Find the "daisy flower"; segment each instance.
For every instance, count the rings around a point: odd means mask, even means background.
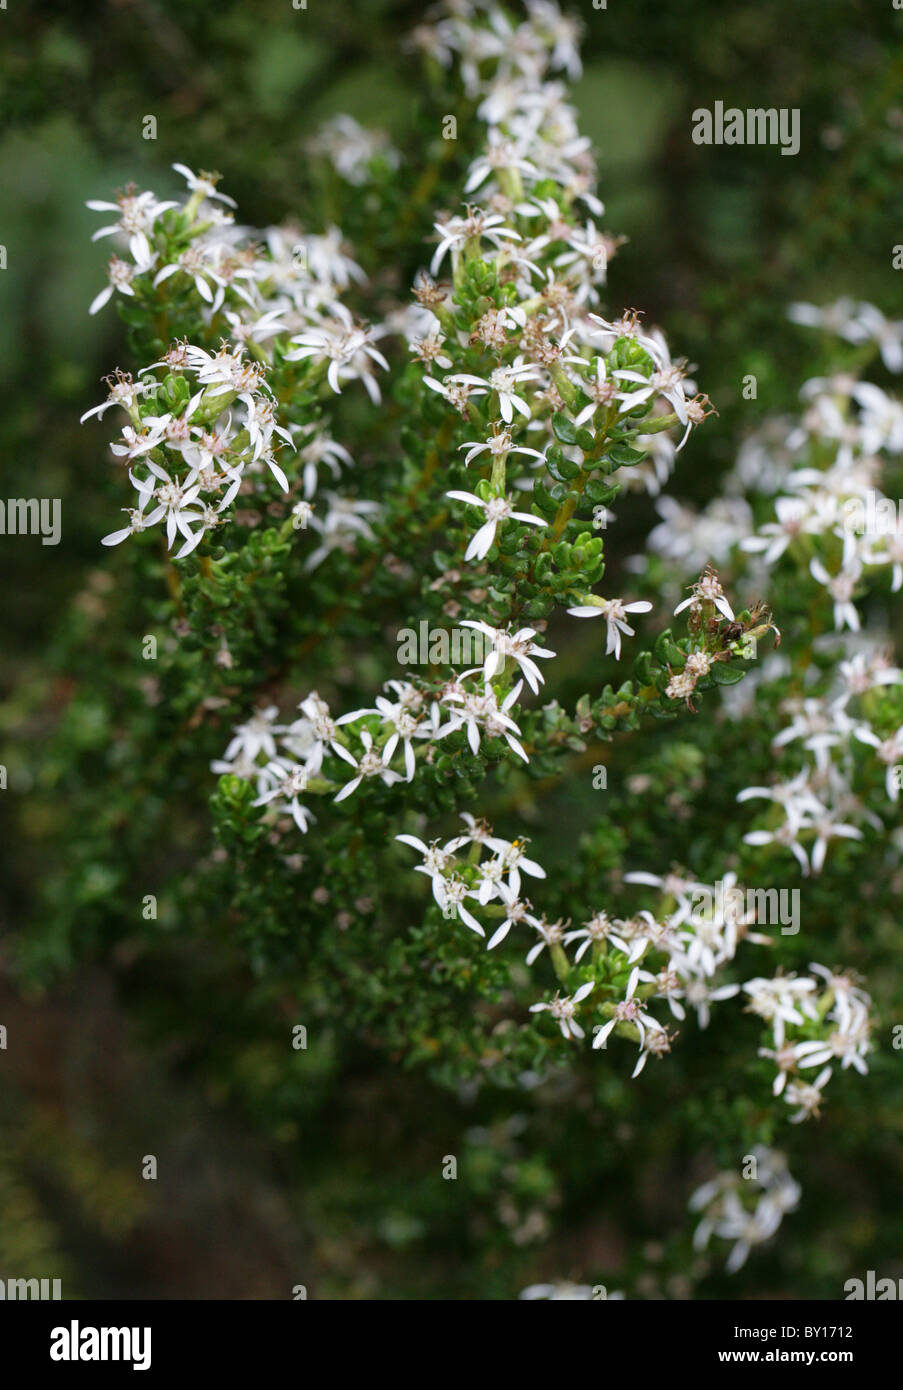
[[[186,165],[179,163],[174,163],[171,167],[185,179],[189,190],[193,194],[199,193],[205,200],[217,200],[234,208],[236,205],[234,200],[226,195],[216,191],[216,185],[220,175],[202,171],[196,175]]]
[[[506,226],[504,216],[498,213],[489,213],[477,208],[468,208],[468,216],[464,218],[456,216],[433,224],[441,239],[430,265],[431,275],[436,275],[446,255],[451,252],[454,267],[461,251],[468,243],[472,243],[478,248],[481,240],[488,240],[497,250],[505,239],[520,241],[521,237],[515,230]]]
[[[509,657],[516,662],[532,691],[538,694],[539,684],[544,683],[544,676],[532,658],[550,658],[556,655],[551,650],[540,647],[531,640],[537,635],[535,629],[527,627],[511,633],[507,630],[493,627],[484,621],[462,620],[461,625],[479,631],[490,640],[491,646],[482,669],[484,680],[488,683],[504,666],[505,659]],[[473,672],[462,672],[462,679]]]
[[[339,744],[334,744],[334,751],[354,768],[356,775],[348,782],[332,800],[339,802],[351,795],[365,778],[379,777],[386,786],[402,781],[401,776],[388,768],[380,755],[373,750],[373,738],[365,728],[359,735],[364,751],[359,760]]]
[[[544,457],[540,451],[527,447],[513,445],[512,437],[508,429],[499,430],[495,429],[487,441],[467,441],[460,445],[460,450],[465,448],[469,451],[465,457],[465,465],[469,465],[473,458],[484,452],[488,452],[493,459],[500,456],[505,456],[509,453],[530,455],[540,459]],[[432,379],[426,378],[427,385],[431,384]],[[458,380],[469,380],[466,378],[458,378]]]
[[[581,1039],[585,1036],[584,1030],[575,1019],[576,1007],[595,987],[594,981],[581,984],[572,996],[561,997],[558,992],[550,1002],[540,1002],[530,1006],[530,1013],[549,1011],[554,1019],[558,1022],[562,1035],[566,1040]]]
[[[534,515],[514,510],[511,500],[505,497],[490,497],[486,502],[472,493],[454,490],[446,493],[448,497],[482,509],[486,517],[484,524],[480,527],[471,539],[465,552],[464,560],[484,559],[494,542],[498,525],[508,519],[512,519],[534,526],[545,527],[548,523],[543,519]]]
[[[704,602],[712,602],[719,613],[730,621],[734,621],[734,614],[718,577],[711,569],[707,569],[697,582],[691,588],[690,597],[682,601],[674,610],[675,617],[687,608],[699,610]]]
[[[649,601],[636,601],[626,604],[620,599],[609,600],[597,600],[591,605],[580,605],[566,609],[570,615],[583,618],[605,617],[607,625],[607,637],[606,654],[614,653],[616,659],[620,659],[621,651],[621,634],[635,636],[635,631],[626,621],[627,613],[649,612],[653,606]]]

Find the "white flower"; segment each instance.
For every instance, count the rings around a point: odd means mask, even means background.
[[[580,411],[573,421],[576,427],[584,426],[593,421],[597,409],[601,406],[610,404],[617,394],[616,384],[608,378],[605,359],[596,355],[595,362],[595,376],[588,379],[581,379],[580,384],[585,393],[591,396],[590,404]],[[568,358],[569,361],[581,361],[584,359]]]
[[[313,515],[309,518],[310,528],[320,534],[323,542],[308,557],[305,563],[305,570],[312,570],[325,560],[333,550],[338,549],[351,554],[358,536],[373,539],[373,532],[366,518],[376,516],[381,510],[379,504],[369,500],[341,496],[329,491],[326,495],[327,509],[324,517]]]
[[[89,307],[89,314],[94,316],[109,300],[115,291],[134,298],[134,291],[131,283],[136,274],[140,274],[151,268],[156,257],[132,265],[113,255],[107,269],[109,284],[95,296]]]
[[[462,728],[466,728],[469,746],[475,755],[479,752],[481,731],[491,738],[504,738],[512,750],[526,763],[529,759],[518,738],[521,730],[507,712],[518,701],[523,682],[518,682],[499,707],[494,687],[487,685],[481,693],[452,687],[444,697],[449,716],[448,722],[435,731],[435,738],[441,738]]]
[[[619,369],[613,373],[619,380],[640,383],[640,390],[619,392],[617,398],[622,401],[628,413],[657,395],[668,401],[680,421],[689,431],[690,421],[687,398],[683,385],[686,374],[681,365],[669,363],[651,374],[648,378],[641,373],[628,369]],[[682,448],[687,434],[678,449]]]
[[[811,865],[814,873],[820,873],[826,858],[828,844],[834,838],[863,839],[863,832],[855,826],[834,819],[834,813],[824,810],[813,822],[816,838],[811,851]]]
[[[489,847],[502,856],[505,867],[509,875],[509,882],[515,894],[519,894],[521,886],[520,871],[538,879],[546,879],[546,872],[537,862],[527,856],[525,852],[526,840],[518,839],[510,842],[491,835],[486,842]]]
[[[898,775],[894,766],[903,763],[903,724],[891,737],[885,740],[880,739],[869,726],[857,726],[854,730],[854,735],[858,740],[875,748],[879,759],[887,765],[886,782],[886,790],[890,800],[897,801],[900,791]]]
[[[478,898],[482,906],[487,904],[497,897],[507,904],[515,900],[516,894],[505,879],[505,865],[502,856],[498,856],[482,862],[477,866],[480,877],[478,888]]]
[[[256,391],[264,379],[266,370],[263,364],[245,358],[242,345],[235,346],[227,343],[215,353],[211,353],[200,347],[190,344],[186,345],[184,350],[188,366],[196,373],[198,381],[207,387],[205,399],[210,399],[220,395]]]
[[[370,175],[370,162],[378,156],[394,169],[399,163],[399,154],[390,144],[384,132],[363,127],[352,117],[346,114],[339,114],[324,122],[307,142],[307,148],[310,153],[326,156],[338,174],[350,184],[358,187],[366,183]]]
[[[108,211],[118,213],[118,220],[114,223],[100,228],[92,234],[92,241],[121,232],[129,238],[129,250],[136,265],[147,267],[155,257],[148,235],[153,230],[154,222],[165,211],[179,206],[176,202],[159,202],[151,191],[139,192],[123,192],[115,203],[99,200],[88,200],[85,206],[94,211]]]
[[[874,454],[883,449],[896,454],[903,446],[903,405],[871,382],[860,381],[852,385],[851,394],[860,408],[861,447],[866,455]]]
[[[428,874],[431,878],[444,873],[453,858],[447,847],[441,850],[437,840],[428,845],[415,836],[406,833],[396,835],[395,839],[414,848],[424,856],[424,864],[416,866],[414,870]]]
[[[832,1060],[840,1060],[844,1070],[852,1066],[862,1075],[867,1074],[868,1069],[865,1058],[871,1048],[867,1010],[858,1007],[848,1020],[822,1041],[811,1040],[797,1044],[799,1070],[821,1065]]]
[[[710,569],[693,585],[690,597],[681,602],[674,610],[675,616],[687,608],[699,609],[704,602],[711,602],[722,615],[733,622],[734,613],[725,595],[721,584],[717,576]]]
[[[274,705],[257,709],[249,720],[236,726],[233,737],[227,747],[224,756],[226,762],[241,756],[253,762],[262,753],[269,763],[275,762],[278,756],[274,734],[278,707]]]
[[[288,492],[288,482],[282,469],[277,465],[270,452],[274,434],[285,440],[294,450],[294,445],[289,429],[276,423],[274,408],[272,402],[264,396],[241,393],[239,398],[245,406],[246,411],[244,424],[249,436],[252,449],[252,460],[256,461],[262,457],[284,492]]]
[[[885,654],[879,651],[871,652],[859,651],[849,659],[840,663],[839,674],[844,686],[844,691],[834,703],[840,707],[844,707],[851,697],[867,693],[871,690],[885,685],[898,684],[903,680],[903,672],[893,665]]]
[[[579,261],[584,262],[599,278],[604,277],[612,249],[612,241],[608,234],[597,231],[595,223],[588,219],[583,229],[575,228],[569,230],[566,240],[568,250],[558,255],[553,262],[557,267],[568,267]]]
[[[697,1021],[701,1030],[707,1029],[710,1021],[710,1010],[709,1005],[713,1002],[720,1002],[735,997],[740,991],[740,985],[736,983],[714,987],[705,979],[687,978],[683,990],[683,997],[688,1005],[697,1011]],[[677,1018],[682,1015],[677,1013]]]
[[[216,191],[216,183],[219,176],[202,172],[196,176],[186,165],[179,163],[174,163],[171,167],[185,179],[191,194],[200,193],[204,199],[221,201],[231,207],[236,207],[235,201],[226,195]]]
[[[478,896],[460,878],[436,876],[433,880],[433,889],[435,897],[445,917],[457,917],[469,928],[483,938],[485,935],[484,929],[465,905],[465,899]]]
[[[810,1084],[800,1081],[790,1081],[784,1092],[784,1098],[787,1104],[800,1107],[790,1118],[790,1123],[800,1123],[813,1116],[817,1117],[822,1100],[822,1090],[832,1075],[832,1068],[826,1066]]]
[[[302,467],[302,478],[305,496],[309,500],[316,493],[319,480],[319,465],[324,464],[330,469],[334,478],[339,477],[341,465],[351,466],[352,458],[348,450],[324,433],[318,433],[306,441],[298,450],[298,460]]]
[[[586,1035],[583,1029],[577,1022],[575,1017],[576,1007],[595,987],[594,982],[588,982],[579,986],[573,995],[562,998],[558,992],[551,1001],[536,1003],[529,1008],[534,1013],[548,1010],[559,1025],[562,1035],[566,1040],[581,1039]]]
[[[413,781],[416,763],[412,739],[429,737],[432,731],[418,715],[413,714],[408,706],[400,700],[394,703],[383,696],[376,696],[375,709],[360,709],[345,714],[336,721],[337,725],[348,723],[370,714],[378,714],[390,732],[383,749],[383,761],[388,766],[400,743],[404,755],[407,781]]]
[[[648,1026],[641,1042],[640,1053],[631,1076],[631,1080],[637,1078],[643,1070],[650,1054],[659,1058],[670,1053],[672,1037],[668,1030],[653,1020],[654,1026]]]
[[[513,926],[525,922],[534,927],[538,926],[537,919],[530,914],[529,909],[530,904],[516,900],[506,903],[506,915],[504,920],[492,935],[487,944],[487,950],[493,949],[505,939]]]
[[[656,888],[666,896],[676,898],[678,904],[677,911],[670,916],[672,926],[678,926],[690,912],[691,907],[688,895],[702,891],[707,886],[674,872],[658,875],[645,871],[632,871],[624,875],[624,882],[646,885]]]
[[[837,300],[834,304],[820,308],[811,304],[800,302],[791,303],[787,311],[788,319],[802,326],[820,328],[846,338],[855,322],[858,307],[853,300],[845,297]],[[853,333],[857,332],[858,328],[853,328]]]
[[[839,631],[846,627],[853,631],[859,632],[861,626],[858,612],[852,600],[857,585],[861,576],[862,566],[857,556],[846,557],[844,566],[837,575],[831,576],[818,558],[811,558],[809,566],[812,576],[827,589],[834,602],[834,616],[835,628]]]
[[[469,208],[467,218],[452,217],[434,224],[440,238],[439,244],[430,264],[430,273],[435,276],[447,253],[451,251],[454,266],[462,248],[472,242],[478,249],[481,240],[487,240],[497,249],[505,239],[520,241],[520,234],[505,225],[505,218],[501,214],[489,213],[477,208]]]
[[[80,418],[80,423],[95,415],[100,419],[112,406],[118,406],[130,413],[136,408],[143,396],[156,389],[157,383],[150,380],[140,380],[136,383],[130,375],[118,371],[115,375],[106,379],[109,388],[107,398],[103,403],[88,410]]]
[[[514,143],[491,132],[486,150],[472,163],[463,192],[468,194],[474,191],[491,176],[501,170],[515,170],[533,177],[537,172],[534,165],[520,154]]]
[[[753,1246],[763,1243],[775,1234],[781,1221],[781,1212],[765,1199],[761,1199],[754,1213],[750,1213],[745,1209],[736,1193],[730,1193],[725,1197],[723,1212],[715,1231],[720,1237],[736,1241],[725,1267],[727,1273],[736,1273],[744,1265]]]
[[[284,742],[290,747],[297,743],[304,747],[306,764],[312,774],[319,772],[322,766],[322,762],[327,746],[337,755],[348,761],[354,761],[339,740],[339,733],[336,721],[332,719],[327,703],[321,699],[316,691],[312,691],[299,705],[303,718],[294,722],[284,730]]]
[[[653,1017],[644,1011],[641,1000],[635,998],[635,991],[640,980],[640,971],[638,966],[634,966],[629,978],[624,998],[614,1006],[614,1014],[607,1022],[596,1029],[593,1044],[594,1049],[606,1048],[608,1038],[613,1029],[620,1023],[628,1023],[635,1027],[639,1036],[641,1048],[644,1042],[646,1029],[661,1029],[659,1022]]]
[[[473,396],[497,392],[500,413],[504,421],[511,424],[515,409],[529,421],[531,417],[531,408],[525,398],[518,393],[518,387],[523,383],[535,381],[539,375],[538,369],[532,363],[524,363],[523,355],[518,355],[510,366],[504,365],[492,370],[487,379],[466,373],[456,374],[447,380],[467,384]],[[474,453],[489,446],[484,445],[472,446],[472,451],[465,460],[469,463]],[[515,450],[513,451],[531,453],[538,457],[543,456],[533,450]]]
[[[291,512],[295,529],[306,529],[310,520],[314,513],[312,504],[306,500],[302,500],[293,505]]]
[[[224,316],[230,324],[232,340],[246,348],[252,344],[260,344],[276,334],[285,332],[285,325],[282,320],[286,310],[280,307],[263,313],[249,319],[243,319],[234,310],[224,309]]]
[[[110,449],[115,456],[123,461],[137,459],[154,449],[163,441],[171,417],[167,415],[159,417],[146,417],[141,420],[140,428],[136,430],[130,425],[123,426],[120,442],[111,444]]]
[[[790,1074],[796,1071],[800,1060],[800,1048],[806,1045],[801,1043],[789,1043],[785,1042],[782,1046],[773,1048],[760,1047],[757,1051],[758,1056],[771,1059],[777,1068],[777,1072],[772,1085],[772,1093],[776,1098],[783,1093]]]
[[[216,302],[208,280],[213,278],[212,267],[207,264],[203,247],[194,244],[181,253],[176,261],[163,266],[154,279],[153,283],[156,287],[177,273],[183,272],[191,278],[199,295],[209,304],[215,313],[221,305],[223,294],[218,295],[219,303]],[[248,270],[249,275],[254,273]]]
[[[605,912],[599,912],[589,919],[583,926],[568,933],[565,937],[565,945],[577,940],[581,942],[575,954],[575,964],[579,962],[590,947],[597,943],[611,942],[628,955],[629,947],[616,934],[614,926]]]
[[[152,459],[147,459],[146,464],[152,476],[146,480],[138,480],[130,473],[130,478],[141,496],[157,504],[145,519],[145,526],[166,518],[167,544],[170,549],[178,533],[191,542],[193,536],[189,524],[198,515],[190,510],[196,502],[200,492],[199,483],[187,486],[185,482],[172,476]]]
[[[774,843],[790,850],[799,864],[804,875],[808,875],[810,871],[809,859],[805,850],[799,841],[800,830],[811,828],[811,820],[802,818],[789,821],[774,831],[760,830],[749,832],[743,836],[744,843],[759,847]]]
[[[826,988],[832,991],[835,1000],[829,1017],[838,1018],[841,1029],[856,1031],[866,1019],[871,1002],[871,998],[868,993],[857,985],[849,972],[837,972],[815,962],[809,965],[813,973],[819,975],[825,980]]]
[[[374,404],[381,403],[380,389],[372,370],[373,363],[388,371],[387,359],[373,346],[374,329],[336,321],[331,324],[309,329],[292,337],[291,342],[297,346],[285,354],[285,360],[292,361],[311,358],[328,361],[327,380],[332,390],[338,394],[344,382],[360,379]]]
[[[129,518],[129,523],[127,527],[118,529],[102,538],[101,544],[110,547],[120,544],[131,536],[142,532],[147,528],[148,522],[142,514],[140,508],[123,508]],[[142,498],[142,505],[146,505],[147,497],[145,494]]]
[[[726,1266],[728,1273],[736,1272],[745,1262],[752,1248],[770,1239],[779,1227],[785,1215],[798,1205],[801,1189],[789,1173],[783,1153],[757,1145],[752,1154],[756,1162],[755,1177],[742,1178],[734,1171],[723,1172],[694,1191],[689,1202],[690,1209],[705,1212],[694,1234],[693,1244],[696,1251],[706,1249],[712,1235],[735,1242]],[[747,1202],[749,1193],[754,1194],[755,1210],[749,1210],[740,1197],[740,1188]]]
[[[285,757],[279,756],[266,765],[264,775],[274,783],[270,788],[257,798],[253,806],[267,805],[276,800],[286,805],[299,829],[306,834],[309,822],[315,819],[310,811],[301,805],[298,798],[308,786],[310,772],[306,765],[295,763]]]
[[[742,789],[737,795],[737,802],[744,802],[750,799],[764,798],[782,807],[788,821],[798,826],[807,823],[805,817],[820,814],[824,808],[810,788],[810,770],[808,766],[789,781],[776,783],[771,786],[753,786]],[[785,744],[791,735],[786,729],[779,737]]]
[[[496,628],[483,621],[462,620],[461,626],[472,628],[483,633],[491,642],[492,648],[487,655],[482,669],[484,680],[488,683],[504,666],[505,658],[510,657],[516,662],[534,693],[538,693],[539,685],[544,682],[544,677],[532,657],[550,658],[556,654],[535,644],[532,639],[536,636],[535,628],[522,628],[512,633],[505,629]],[[463,672],[462,678],[473,672]]]
[[[467,441],[461,444],[458,448],[467,448],[468,452],[465,458],[465,465],[469,465],[473,458],[484,452],[488,452],[492,458],[503,457],[510,453],[524,454],[543,459],[543,454],[539,451],[528,447],[514,446],[510,432],[506,429],[500,430],[495,429],[487,441]],[[427,385],[432,384],[432,379],[425,378]],[[460,380],[465,378],[456,378]]]
[[[560,920],[549,924],[544,916],[540,922],[534,922],[533,924],[540,938],[531,948],[526,957],[526,964],[532,965],[544,949],[556,945],[562,945],[565,939],[565,924]]]
[[[460,812],[460,818],[466,823],[467,831],[457,837],[451,843],[457,848],[469,843],[482,845],[491,847],[492,833],[492,828],[485,819],[477,819],[469,812]],[[508,842],[500,841],[503,846]]]
[[[765,563],[770,565],[776,562],[792,542],[804,531],[806,522],[811,513],[810,503],[805,498],[781,496],[775,502],[776,522],[766,523],[760,527],[756,535],[741,540],[739,548],[750,553],[762,552]]]
[[[334,751],[355,768],[356,774],[340,791],[333,799],[336,802],[342,801],[353,793],[364,778],[378,777],[385,785],[392,785],[403,780],[400,775],[387,768],[380,754],[373,751],[373,740],[369,732],[365,729],[358,734],[364,750],[359,760],[339,744],[334,744]]]
[[[544,519],[530,514],[514,510],[511,501],[505,497],[490,497],[486,502],[472,493],[454,490],[446,493],[448,497],[482,509],[487,519],[470,540],[464,556],[465,560],[475,559],[480,560],[485,558],[492,546],[499,523],[512,519],[535,526],[545,527],[547,523]]]
[[[621,633],[631,636],[635,635],[635,630],[625,621],[628,613],[651,611],[652,603],[644,600],[625,604],[620,598],[608,600],[596,600],[593,605],[579,605],[566,610],[570,615],[585,618],[605,617],[607,625],[607,637],[606,654],[614,653],[616,660],[621,658]]]
[[[822,772],[826,771],[831,761],[831,749],[848,742],[856,726],[839,705],[829,707],[826,701],[817,697],[810,697],[803,700],[794,710],[792,721],[771,741],[774,748],[783,747],[799,738],[804,739],[804,747],[815,754],[816,767]]]
[[[897,373],[903,370],[903,321],[889,321],[874,305],[862,303],[858,305],[854,320],[848,327],[847,334],[851,341],[858,342],[870,340],[879,344],[882,360],[889,371]]]
[[[782,1047],[785,1039],[785,1024],[790,1023],[801,1027],[807,1017],[813,1019],[817,1017],[810,995],[816,990],[815,982],[805,977],[779,976],[773,979],[756,978],[746,982],[741,988],[751,997],[748,1010],[772,1024],[776,1047]]]

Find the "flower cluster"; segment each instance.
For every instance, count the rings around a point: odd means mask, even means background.
[[[851,1066],[863,1075],[868,1071],[865,1058],[871,1047],[870,996],[855,983],[850,973],[836,972],[813,962],[811,976],[779,975],[772,979],[756,978],[742,986],[749,999],[748,1010],[767,1021],[772,1027],[771,1047],[759,1049],[759,1055],[772,1061],[777,1069],[772,1089],[775,1096],[780,1096],[796,1110],[790,1121],[797,1124],[819,1114],[823,1089],[832,1076],[831,1062],[839,1061],[844,1071]],[[816,1067],[821,1068],[812,1080],[801,1074]]]
[[[271,394],[267,391],[262,366],[245,358],[242,348],[226,342],[215,355],[186,343],[177,345],[136,382],[120,374],[112,383],[108,402],[127,411],[130,421],[110,451],[127,466],[129,479],[136,493],[136,506],[126,509],[130,523],[102,539],[110,547],[155,525],[165,524],[168,549],[181,538],[176,560],[188,555],[220,524],[246,479],[252,489],[265,468],[286,493],[289,483],[276,458],[276,450],[292,442],[290,432],[276,423]],[[157,366],[167,372],[162,382],[150,375]]]
[[[551,5],[536,1],[512,46],[510,21],[499,11],[464,8],[416,31],[416,43],[444,65],[461,56],[463,83],[487,132],[484,151],[474,160],[463,189],[464,207],[435,221],[438,244],[430,265],[431,277],[449,271],[450,284],[421,277],[409,348],[425,368],[424,385],[470,425],[470,436],[459,445],[466,469],[489,468],[475,487],[448,489],[447,497],[483,514],[462,550],[465,564],[517,552],[531,556],[529,584],[552,563],[565,570],[564,528],[582,503],[608,504],[628,479],[613,485],[605,477],[643,464],[650,448],[670,460],[711,407],[695,393],[684,362],[672,360],[661,333],[645,330],[635,310],[610,320],[594,312],[620,239],[596,226],[605,209],[597,196],[593,159],[554,73],[576,65],[575,27]],[[635,635],[625,615],[651,611],[650,601],[594,596],[562,574],[554,588],[576,616],[605,616],[607,623],[606,653],[620,658],[622,635]],[[664,475],[659,461],[651,474],[659,487]],[[682,431],[676,444],[667,431]]]
[[[581,926],[536,915],[522,879],[545,880],[546,870],[526,854],[525,840],[501,840],[487,823],[464,812],[466,830],[443,844],[405,833],[395,837],[423,856],[416,870],[429,877],[434,900],[446,918],[459,920],[495,950],[515,928],[519,937],[528,934],[527,966],[546,953],[561,986],[553,997],[530,1005],[531,1014],[549,1014],[566,1042],[584,1040],[587,1031],[579,1017],[605,1019],[593,1025],[593,1049],[605,1049],[612,1034],[633,1042],[640,1049],[632,1077],[640,1075],[650,1054],[660,1058],[669,1052],[675,1034],[650,1010],[658,1000],[666,1004],[672,1018],[683,1022],[691,1008],[701,1029],[709,1026],[712,1004],[745,994],[748,1009],[773,1027],[773,1049],[760,1048],[759,1056],[772,1057],[779,1071],[772,1092],[797,1108],[795,1123],[818,1113],[822,1089],[832,1074],[823,1064],[834,1058],[864,1074],[870,1045],[869,996],[847,976],[813,964],[814,978],[791,976],[719,982],[715,977],[733,961],[741,941],[770,947],[774,938],[755,930],[756,909],[731,873],[721,882],[720,891],[673,873],[664,877],[642,871],[627,873],[624,882],[656,888],[675,906],[656,915],[646,907],[630,918],[613,918],[598,910]],[[823,1066],[811,1085],[798,1072]]]
[[[94,235],[119,237],[127,246],[130,262],[114,256],[109,268],[109,285],[93,300],[91,313],[104,306],[116,289],[143,310],[160,307],[195,314],[199,334],[220,338],[216,351],[180,339],[134,379],[120,372],[110,379],[108,399],[82,419],[119,407],[129,418],[111,452],[127,466],[138,503],[128,511],[129,524],[104,539],[109,546],[165,521],[168,547],[181,540],[175,559],[184,559],[224,520],[237,495],[266,494],[270,476],[285,495],[303,489],[304,500],[287,512],[286,530],[310,523],[323,542],[309,557],[312,568],[334,547],[367,530],[366,515],[379,509],[374,502],[328,493],[324,515],[315,517],[311,505],[324,469],[333,479],[352,462],[350,452],[334,440],[312,404],[360,380],[374,404],[381,400],[376,373],[389,365],[374,343],[379,332],[355,320],[341,296],[366,279],[334,226],[319,234],[303,234],[299,228],[268,228],[259,239],[234,225],[232,200],[216,190],[218,176],[194,173],[178,163],[189,190],[185,201],[159,201],[153,193],[127,189],[115,203],[89,201],[91,210],[118,212],[117,220]],[[284,408],[268,380],[277,358],[283,383],[288,371],[297,396],[308,408]]]
[[[786,578],[807,598],[821,676],[788,686],[788,667],[777,660],[752,675],[743,699],[775,689],[781,724],[771,742],[782,769],[771,784],[743,787],[737,800],[770,802],[765,821],[743,837],[748,846],[791,853],[805,876],[821,873],[829,851],[885,830],[885,818],[875,810],[875,772],[889,803],[897,803],[903,780],[903,704],[898,693],[903,676],[883,643],[863,631],[862,606],[872,593],[897,593],[903,585],[903,518],[899,505],[881,490],[881,480],[903,448],[903,406],[890,392],[845,369],[804,384],[801,421],[770,421],[744,445],[736,465],[725,481],[726,496],[714,499],[700,514],[668,497],[657,501],[663,523],[649,535],[649,548],[684,568],[698,555],[717,552],[724,568],[740,573],[751,560],[762,583],[772,587]],[[821,311],[809,305],[792,305],[791,317],[800,324],[819,327],[857,345],[872,345],[892,372],[903,368],[899,324],[889,322],[871,305],[842,301]],[[753,507],[743,493],[770,519],[755,522]]]
[[[750,1157],[753,1162],[753,1171],[743,1177],[732,1171],[725,1171],[696,1190],[689,1201],[691,1210],[703,1213],[693,1239],[696,1250],[704,1250],[713,1236],[734,1243],[726,1264],[727,1273],[736,1273],[745,1263],[751,1250],[767,1241],[776,1233],[785,1216],[798,1206],[801,1190],[789,1172],[784,1155],[776,1150],[757,1145]]]

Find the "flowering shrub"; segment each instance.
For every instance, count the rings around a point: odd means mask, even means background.
[[[530,0],[523,20],[500,8],[451,4],[414,31],[437,113],[458,112],[453,137],[437,124],[440,206],[425,242],[418,227],[432,188],[404,210],[390,196],[401,153],[345,116],[311,139],[311,158],[329,161],[347,206],[372,208],[379,254],[361,253],[319,209],[300,225],[253,230],[237,222],[225,177],[174,166],[188,190],[172,200],[134,189],[91,204],[118,246],[91,313],[115,302],[128,329],[132,361],[87,416],[115,426],[112,488],[126,517],[104,536],[117,589],[153,642],[150,664],[121,696],[113,764],[139,821],[173,847],[170,863],[151,849],[146,882],[113,869],[101,889],[129,910],[151,893],[147,931],[224,939],[242,954],[256,1017],[284,1031],[303,1024],[306,1053],[281,1103],[286,1113],[358,1046],[466,1097],[492,1092],[507,1130],[444,1138],[471,1196],[516,1252],[547,1236],[573,1144],[605,1147],[587,1183],[615,1179],[632,1144],[690,1153],[702,1185],[689,1181],[679,1200],[702,1216],[667,1235],[669,1260],[694,1287],[719,1255],[733,1274],[806,1198],[805,1169],[822,1108],[865,1105],[876,1040],[869,953],[857,928],[900,885],[903,692],[887,629],[890,596],[903,588],[903,523],[880,486],[903,444],[903,406],[864,374],[903,369],[903,328],[864,303],[791,307],[789,332],[834,332],[837,360],[803,388],[800,420],[767,419],[701,511],[667,493],[674,466],[715,408],[658,329],[612,299],[607,271],[623,239],[607,229],[593,158],[565,89],[580,72],[576,25],[547,0]],[[479,659],[460,669],[441,659],[398,667],[398,634],[422,625],[479,635]],[[608,570],[605,546],[635,498],[652,497],[661,515],[641,552]],[[609,1278],[609,1268],[548,1268],[539,1251],[511,1273],[528,1298],[570,1296],[537,1279]],[[640,1251],[612,1275],[643,1293]],[[209,798],[199,831],[181,818]],[[127,831],[98,817],[97,835]],[[413,269],[410,294],[393,271]],[[89,939],[97,920],[81,898]]]

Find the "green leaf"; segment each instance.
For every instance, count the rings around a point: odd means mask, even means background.
[[[557,511],[557,504],[541,481],[537,480],[534,485],[533,496],[533,501],[536,508],[544,517],[553,517]]]
[[[567,459],[562,456],[553,468],[547,456],[547,464],[549,471],[556,480],[560,482],[565,483],[575,477],[580,473],[580,469],[578,465]]]
[[[608,451],[607,457],[620,466],[625,466],[640,463],[646,456],[646,451],[635,449],[623,442],[615,442]]]
[[[563,413],[557,412],[552,417],[552,426],[555,437],[565,444],[572,445],[577,442],[577,431],[572,422]]]
[[[711,674],[716,684],[721,685],[733,685],[741,681],[744,677],[745,673],[744,669],[726,664],[722,662],[716,662],[711,669]]]

